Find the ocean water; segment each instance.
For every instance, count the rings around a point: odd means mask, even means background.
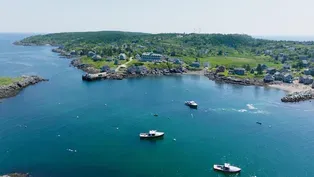
[[[4,100],[0,104],[0,174],[15,172],[28,172],[35,177],[155,177],[222,177],[229,176],[212,171],[212,164],[229,162],[242,168],[241,174],[232,176],[252,177],[301,177],[314,176],[314,128],[314,102],[306,102],[295,104],[282,104],[279,99],[286,93],[279,90],[256,87],[247,87],[215,83],[202,76],[191,76],[151,77],[118,81],[113,80],[94,82],[82,82],[81,71],[69,66],[70,60],[60,58],[52,52],[50,47],[32,47],[14,46],[10,43],[27,35],[3,34],[0,37],[0,76],[17,76],[25,74],[37,74],[51,80],[27,88],[15,97]],[[163,139],[155,141],[144,141],[139,139],[138,134],[155,128],[166,133]],[[183,104],[185,100],[193,99],[199,104],[199,109],[195,110],[190,109]],[[260,121],[263,125],[258,125],[255,121]],[[160,116],[154,118],[155,113]]]

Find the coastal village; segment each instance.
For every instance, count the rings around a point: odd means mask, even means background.
[[[58,47],[51,50],[64,57],[73,59],[70,64],[86,72],[82,77],[83,80],[91,81],[101,79],[121,79],[133,77],[138,77],[160,75],[168,75],[188,73],[196,73],[204,75],[210,79],[219,82],[244,85],[271,86],[275,88],[283,89],[290,93],[296,93],[287,95],[290,99],[283,99],[284,102],[295,102],[305,100],[314,97],[311,88],[314,88],[313,78],[314,74],[314,42],[275,41],[255,39],[246,35],[196,34],[161,34],[153,35],[123,32],[98,32],[101,37],[97,38],[91,33],[87,32],[76,37],[73,33],[67,37],[63,36],[65,41],[51,41],[51,35],[46,40],[45,35],[30,37],[16,43],[18,45],[44,45],[48,43]],[[88,39],[88,43],[82,41],[83,36]],[[306,96],[302,96],[304,91],[310,91]],[[75,39],[80,39],[80,42],[76,42]],[[58,34],[51,34],[56,36],[57,39]]]

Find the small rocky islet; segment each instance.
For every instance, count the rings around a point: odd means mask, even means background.
[[[21,78],[20,80],[7,85],[4,85],[0,86],[0,99],[7,98],[15,96],[23,89],[31,85],[37,84],[37,83],[45,81],[48,81],[48,79],[45,79],[39,76],[33,75],[31,76],[21,76]]]

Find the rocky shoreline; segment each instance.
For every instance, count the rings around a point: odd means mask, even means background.
[[[27,174],[17,173],[12,173],[10,174],[9,174],[1,176],[0,177],[30,177],[30,175],[26,173]]]
[[[292,93],[285,96],[280,100],[283,102],[297,102],[304,101],[312,99],[314,99],[314,90],[306,90],[308,91],[296,92]]]
[[[22,89],[40,82],[44,81],[48,81],[48,80],[38,76],[22,76],[22,80],[15,82],[9,85],[0,86],[0,99],[12,97],[17,95]]]
[[[248,86],[267,86],[268,84],[263,82],[263,80],[255,79],[247,79],[249,78],[243,79],[235,78],[231,77],[227,77],[223,75],[218,74],[220,73],[214,73],[211,72],[203,74],[211,80],[218,82],[232,84]]]

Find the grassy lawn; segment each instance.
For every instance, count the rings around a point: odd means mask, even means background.
[[[241,67],[245,64],[249,64],[251,67],[255,67],[259,64],[266,64],[268,67],[281,68],[282,64],[280,63],[276,63],[269,58],[265,57],[257,57],[257,56],[250,58],[249,56],[248,58],[244,57],[229,57],[217,56],[213,56],[215,57],[199,58],[199,59],[202,65],[205,62],[209,62],[211,66],[211,67],[215,67],[217,65],[223,65],[227,67]],[[195,58],[191,57],[183,57],[182,59],[188,64],[189,64],[195,61]]]
[[[103,60],[99,61],[94,61],[89,57],[85,56],[81,58],[81,62],[84,64],[89,64],[96,68],[100,68],[105,65],[107,65],[111,68],[116,68],[118,65],[115,65],[113,60],[112,62],[111,60],[111,62]],[[119,60],[119,65],[128,62],[125,60]]]
[[[21,80],[23,78],[16,78],[4,77],[0,77],[0,86],[7,85],[9,85],[13,83]]]

